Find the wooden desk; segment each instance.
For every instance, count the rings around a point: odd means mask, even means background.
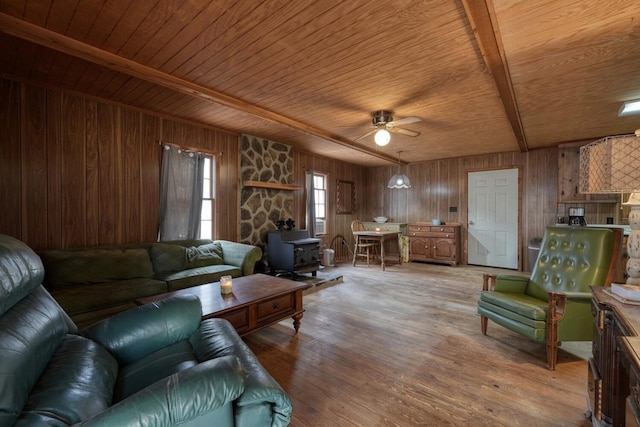
[[[398,256],[399,264],[402,264],[401,250],[399,240],[399,233],[395,231],[355,231],[353,233],[356,239],[354,250],[353,265],[355,268],[357,255],[357,247],[361,238],[365,238],[368,240],[377,240],[380,244],[380,249],[381,267],[384,272],[385,269],[385,257],[384,242],[388,240],[395,239],[396,243],[398,246]]]
[[[299,282],[263,274],[254,274],[233,279],[233,290],[231,294],[221,296],[219,282],[209,283],[180,290],[135,300],[138,305],[148,304],[175,295],[194,294],[199,297],[202,305],[203,319],[212,318],[224,318],[230,322],[241,336],[278,322],[292,316],[295,331],[297,334],[304,311],[302,298],[304,290],[313,285],[305,282]]]

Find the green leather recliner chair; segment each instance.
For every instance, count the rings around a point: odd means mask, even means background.
[[[591,296],[590,286],[608,286],[613,280],[620,253],[622,238],[621,229],[562,226],[551,226],[546,229],[538,257],[529,278],[513,275],[484,275],[483,288],[480,294],[477,310],[481,317],[481,331],[486,336],[488,319],[500,325],[529,338],[534,341],[546,344],[547,365],[550,370],[555,370],[559,343],[565,341],[591,341],[595,330],[591,312]]]
[[[78,332],[76,326],[42,285],[44,270],[41,260],[27,245],[9,236],[0,235],[0,426],[52,426],[59,427],[108,426],[273,427],[284,427],[289,424],[292,408],[290,398],[265,369],[229,323],[223,319],[201,320],[202,310],[198,296],[173,297],[125,311]]]

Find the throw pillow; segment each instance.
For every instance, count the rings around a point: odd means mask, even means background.
[[[166,273],[183,270],[185,268],[186,260],[186,248],[183,246],[173,244],[161,243],[154,243],[150,249],[150,253],[154,271],[157,273]]]
[[[213,265],[220,265],[224,264],[223,257],[222,248],[219,242],[213,242],[213,243],[197,246],[193,246],[186,249],[186,269],[202,267]]]

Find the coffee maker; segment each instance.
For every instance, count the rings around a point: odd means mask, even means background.
[[[584,214],[584,207],[570,207],[569,210],[569,225],[574,226],[587,226]]]

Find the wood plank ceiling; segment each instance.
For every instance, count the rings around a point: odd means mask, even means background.
[[[640,116],[617,117],[622,101],[640,97],[640,1],[528,0],[396,0],[375,6],[367,0],[291,0],[194,2],[187,0],[132,1],[128,0],[0,0],[0,75],[60,88],[239,133],[250,134],[286,143],[302,150],[371,167],[394,161],[400,149],[404,161],[415,162],[467,155],[530,150],[566,142],[632,132],[640,126]],[[372,129],[370,112],[383,109],[393,110],[395,119],[416,115],[424,121],[405,126],[421,133],[417,138],[393,133],[390,145],[377,147],[371,136],[355,141]]]

